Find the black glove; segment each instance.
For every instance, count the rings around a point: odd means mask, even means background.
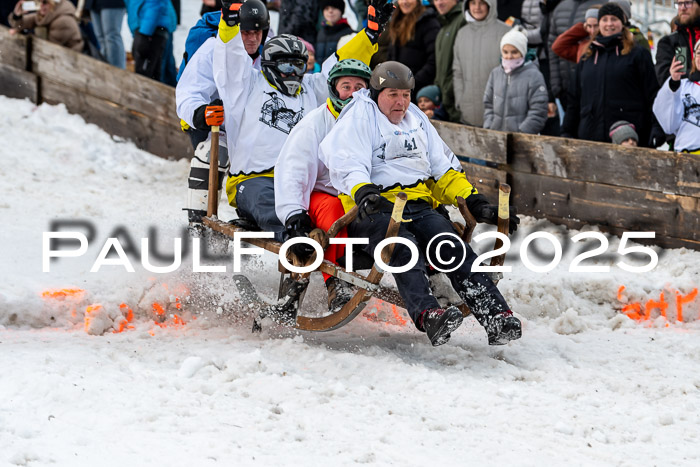
[[[376,214],[380,212],[391,212],[393,209],[393,204],[385,198],[381,196],[379,188],[373,184],[367,184],[358,189],[355,194],[355,200],[359,209],[357,220],[362,221],[370,215]]]
[[[285,228],[289,238],[304,237],[308,237],[313,228],[312,221],[306,210],[303,212],[290,216],[285,223]],[[300,243],[291,246],[289,250],[300,260],[305,262],[316,251],[311,245],[304,243]]]
[[[494,225],[498,225],[498,205],[491,205],[483,195],[479,194],[472,194],[465,199],[466,203],[469,210],[477,222],[487,223]],[[509,233],[511,234],[516,231],[520,220],[517,216],[517,212],[515,207],[511,206],[509,209],[510,220],[509,218]]]
[[[210,106],[222,106],[223,104],[222,99],[217,99],[208,104],[202,105],[196,109],[193,115],[193,121],[194,127],[198,130],[211,130],[211,126],[206,123],[206,108]]]
[[[239,11],[241,6],[243,2],[241,1],[222,0],[222,18],[228,26],[233,27],[240,23],[240,16]]]
[[[368,8],[367,27],[365,28],[365,32],[372,44],[377,44],[379,37],[392,15],[395,7],[393,2],[385,0],[371,0]]]
[[[657,148],[661,146],[666,143],[666,135],[662,128],[657,125],[653,125],[651,131],[649,141],[649,147],[653,148]]]

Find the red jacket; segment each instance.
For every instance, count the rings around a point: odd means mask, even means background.
[[[574,63],[578,63],[581,57],[588,48],[591,42],[589,34],[585,31],[583,23],[579,22],[563,33],[559,35],[552,45],[552,49],[555,54],[564,59]]]

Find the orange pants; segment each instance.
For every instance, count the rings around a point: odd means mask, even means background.
[[[341,201],[336,197],[322,192],[314,191],[311,193],[308,213],[315,226],[327,232],[334,222],[345,214]],[[344,245],[329,245],[324,254],[325,259],[337,264],[337,259],[343,256],[345,249]],[[338,234],[337,237],[342,238],[347,238],[347,233],[344,227]],[[328,280],[330,275],[323,273],[324,281]]]

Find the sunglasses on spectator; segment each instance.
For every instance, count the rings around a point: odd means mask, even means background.
[[[674,2],[675,7],[678,9],[690,9],[695,2],[691,1],[683,1],[681,2]]]
[[[282,73],[288,75],[295,74],[299,76],[305,73],[307,66],[306,62],[300,59],[280,59],[275,62],[275,67]]]

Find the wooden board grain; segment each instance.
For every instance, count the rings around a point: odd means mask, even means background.
[[[4,95],[8,97],[22,99],[27,98],[37,104],[38,98],[38,78],[33,74],[22,69],[16,68],[0,62],[0,95]]]
[[[468,179],[472,185],[476,187],[478,191],[496,204],[498,197],[498,188],[502,182],[507,183],[507,171],[466,162],[462,162],[462,166]]]
[[[171,87],[150,79],[115,67],[87,56],[40,39],[34,39],[32,45],[32,71],[38,75],[78,92],[105,100],[163,122],[178,125],[179,120],[176,115],[175,90]]]
[[[700,197],[700,155],[677,153],[644,148],[632,148],[609,144],[570,139],[519,134],[513,134],[509,167],[516,178],[516,172],[522,172],[647,190],[672,193],[695,197]]]
[[[507,161],[507,143],[508,133],[495,131],[435,120],[431,120],[438,133],[452,151],[456,154],[460,156],[475,158],[504,165]]]
[[[10,34],[10,29],[0,25],[0,63],[9,66],[23,70],[27,70],[28,62],[27,56],[28,52],[28,41],[30,40],[27,36],[19,34]]]
[[[178,125],[168,124],[102,99],[68,88],[62,83],[57,82],[44,78],[42,82],[42,95],[45,102],[52,104],[63,103],[71,113],[79,114],[88,122],[99,126],[109,133],[132,141],[139,148],[165,158],[179,159],[192,157],[193,151],[188,137],[180,129]]]
[[[654,231],[658,237],[685,239],[700,246],[700,198],[594,183],[578,181],[540,175],[520,173],[513,183],[513,202],[520,213],[540,218],[545,217],[551,219],[568,219],[575,223],[579,221],[609,229],[613,228],[625,231]]]

